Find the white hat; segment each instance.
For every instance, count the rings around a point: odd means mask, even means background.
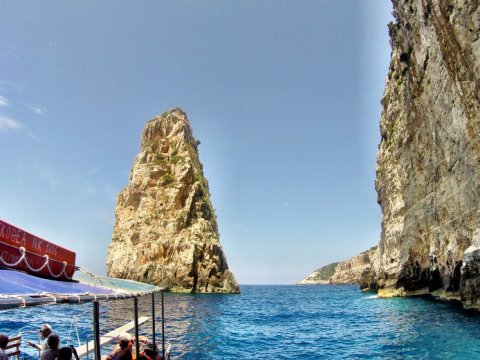
[[[42,332],[46,330],[49,330],[51,333],[52,329],[51,326],[48,324],[43,324],[41,327],[40,332]]]

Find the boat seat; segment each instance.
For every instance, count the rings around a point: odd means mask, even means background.
[[[5,349],[5,352],[9,358],[14,358],[14,357],[18,360],[21,352],[20,349],[21,343],[21,339],[22,335],[20,334],[9,338],[9,341]]]

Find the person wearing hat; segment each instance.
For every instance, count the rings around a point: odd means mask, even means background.
[[[25,342],[30,346],[31,346],[35,348],[39,351],[43,351],[48,349],[49,348],[46,340],[47,339],[49,335],[53,333],[51,326],[48,324],[43,324],[41,327],[39,332],[44,340],[44,342],[42,346],[33,342],[29,341]]]

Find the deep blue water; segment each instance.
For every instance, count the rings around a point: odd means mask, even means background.
[[[454,305],[428,299],[410,298],[377,299],[372,293],[361,293],[356,286],[243,286],[241,295],[191,295],[165,294],[166,340],[172,344],[172,356],[179,359],[394,359],[480,359],[480,316],[473,316]],[[2,311],[0,315],[0,331],[12,335],[20,331],[24,332],[24,337],[35,340],[39,324],[48,321],[60,335],[64,344],[77,342],[74,329],[68,341],[68,334],[74,315],[77,319],[81,341],[90,333],[92,304],[78,305],[61,305]],[[133,318],[133,300],[108,302],[101,307],[102,321],[102,332],[110,331]],[[150,315],[150,298],[143,298],[140,302],[140,315]],[[145,336],[152,330],[149,321],[141,330]],[[160,309],[157,305],[158,315],[157,332],[161,330]],[[33,355],[31,348],[22,349]]]

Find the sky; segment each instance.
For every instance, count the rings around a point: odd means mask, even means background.
[[[380,105],[390,54],[387,25],[391,20],[392,3],[382,0],[140,1],[0,1],[0,219],[77,252],[77,264],[102,275],[113,228],[116,195],[127,185],[133,161],[139,150],[142,128],[149,119],[177,105],[187,112],[195,136],[201,143],[199,150],[218,219],[220,238],[230,267],[240,284],[293,284],[321,266],[345,259],[379,243],[381,214],[374,187],[376,154],[379,142]]]

